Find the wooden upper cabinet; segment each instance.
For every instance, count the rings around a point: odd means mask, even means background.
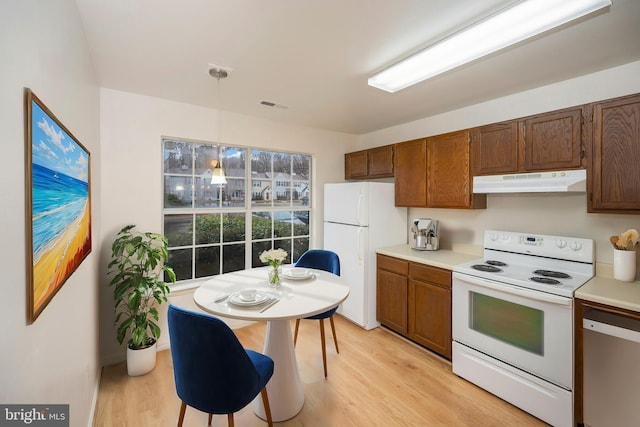
[[[345,153],[345,179],[359,179],[366,178],[368,174],[367,155],[367,151],[357,151],[359,152]]]
[[[589,171],[588,212],[602,212],[640,214],[640,95],[633,95],[594,104],[593,133]]]
[[[568,109],[555,111],[506,122],[482,126],[472,130],[473,148],[473,175],[507,174],[521,172],[532,172],[586,168],[586,163],[584,153],[586,144],[585,139],[587,133],[584,129],[585,107],[576,107]]]
[[[427,201],[426,206],[441,208],[486,208],[486,195],[473,195],[472,190],[470,142],[470,130],[465,130],[427,138]]]
[[[393,154],[393,145],[389,145],[345,154],[345,179],[367,179],[393,177],[394,173]]]
[[[394,175],[393,162],[393,145],[388,145],[386,146],[378,147],[367,150],[368,158],[368,173],[369,177],[374,178],[392,177]]]
[[[520,122],[521,130],[520,134],[521,140],[520,145],[524,152],[523,158],[524,164],[520,169],[524,171],[535,171],[575,169],[587,166],[582,163],[583,155],[582,131],[583,115],[583,109],[579,107],[570,109],[561,110],[529,117],[524,119]]]
[[[395,145],[394,167],[395,181],[395,206],[420,207],[424,207],[427,203],[427,170],[426,139],[421,139],[399,143]]]
[[[514,121],[478,127],[472,130],[473,150],[473,175],[487,175],[494,174],[513,173],[518,171],[518,121]]]

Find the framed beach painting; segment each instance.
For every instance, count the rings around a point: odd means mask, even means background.
[[[27,266],[28,322],[32,324],[90,252],[92,247],[91,230],[90,163],[90,153],[52,113],[30,89],[25,89],[27,168],[26,174],[27,210]]]

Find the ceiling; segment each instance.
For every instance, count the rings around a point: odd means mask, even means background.
[[[615,0],[607,11],[493,55],[393,94],[367,86],[369,76],[399,59],[446,36],[509,4],[514,0],[207,0],[76,0],[85,29],[99,83],[103,87],[234,112],[288,123],[356,134],[362,134],[510,94],[638,60],[640,56],[640,0]],[[218,83],[208,73],[210,63],[233,68],[229,78]],[[287,108],[262,106],[260,101],[269,101]]]

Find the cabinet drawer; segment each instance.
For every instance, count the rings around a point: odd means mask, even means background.
[[[404,260],[399,259],[383,255],[377,254],[377,268],[392,272],[401,275],[407,276],[409,269],[409,262]]]
[[[418,263],[410,262],[410,275],[411,279],[430,283],[449,289],[451,288],[451,271]]]

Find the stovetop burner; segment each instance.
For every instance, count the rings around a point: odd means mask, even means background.
[[[501,272],[503,271],[499,268],[492,265],[482,264],[476,264],[471,266],[473,269],[486,272]]]
[[[529,280],[539,283],[550,285],[559,285],[562,283],[561,282],[555,279],[547,277],[543,277],[533,276],[535,277],[530,277]]]
[[[453,270],[456,275],[467,275],[486,280],[495,285],[503,284],[570,298],[574,296],[575,291],[594,276],[594,253],[593,240],[571,237],[523,233],[493,230],[485,230],[483,258],[456,265]]]
[[[554,271],[550,270],[535,270],[534,273],[542,276],[555,278],[560,279],[569,279],[572,277],[568,274],[563,272]]]

